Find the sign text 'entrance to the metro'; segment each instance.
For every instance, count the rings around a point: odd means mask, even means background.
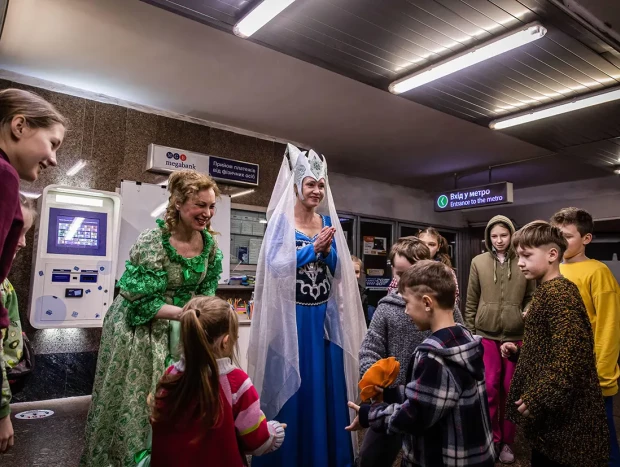
[[[449,191],[436,194],[434,198],[434,211],[439,212],[477,208],[495,205],[508,204],[513,203],[513,184],[509,182],[502,182],[476,187]]]

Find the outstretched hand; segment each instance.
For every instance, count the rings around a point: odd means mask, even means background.
[[[358,431],[362,429],[362,427],[360,424],[359,420],[359,416],[360,415],[356,415],[355,419],[353,421],[349,426],[345,427],[345,430],[353,432],[354,431]],[[353,409],[357,412],[355,413],[358,414],[359,412],[360,406],[359,406],[354,403],[349,401],[348,403],[348,407]]]

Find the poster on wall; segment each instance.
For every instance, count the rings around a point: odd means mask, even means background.
[[[366,287],[369,288],[387,288],[391,282],[391,278],[375,277],[367,277],[366,280]]]
[[[238,247],[237,254],[237,258],[239,262],[243,264],[247,264],[249,262],[248,247]]]
[[[364,245],[363,249],[364,255],[381,256],[385,256],[387,253],[387,237],[364,236]]]

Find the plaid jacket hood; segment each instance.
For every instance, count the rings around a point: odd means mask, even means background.
[[[414,354],[414,363],[410,382],[401,391],[404,402],[400,404],[379,403],[359,409],[361,426],[369,426],[376,431],[403,435],[403,465],[425,467],[492,467],[496,461],[484,379],[483,350],[480,338],[471,334],[465,327],[457,325],[435,332],[420,345]]]
[[[446,347],[446,343],[442,339],[442,335],[433,334],[426,339],[416,350],[414,357],[419,353],[424,353],[437,359],[443,360],[445,365],[454,365],[470,373],[475,380],[484,382],[483,348],[481,344],[481,338],[478,336],[473,336],[464,326],[459,326],[460,332],[470,336],[472,341],[453,347]]]

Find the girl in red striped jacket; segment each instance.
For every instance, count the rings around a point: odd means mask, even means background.
[[[239,467],[246,464],[245,454],[261,455],[278,449],[283,442],[285,425],[275,421],[267,421],[260,407],[259,397],[247,374],[231,362],[236,361],[238,330],[237,316],[228,303],[218,298],[201,296],[190,300],[185,307],[180,319],[184,358],[167,369],[157,388],[151,421],[153,431],[151,461],[151,467],[185,467],[205,465],[212,467]]]

